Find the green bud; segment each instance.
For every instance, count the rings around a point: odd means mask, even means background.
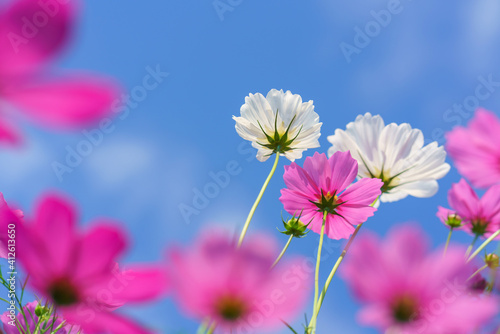
[[[40,305],[42,304],[37,304],[37,305],[35,309],[35,315],[40,318],[42,318],[46,316],[50,315],[50,310],[48,307],[44,306]]]
[[[491,269],[495,269],[499,267],[500,265],[500,259],[498,255],[494,253],[490,253],[485,256],[485,264]]]
[[[300,221],[300,215],[297,217],[294,216],[287,221],[285,222],[282,217],[282,219],[285,230],[286,231],[279,231],[283,234],[291,236],[298,238],[301,238],[308,234],[307,228],[310,223],[308,224],[307,225]]]
[[[449,227],[453,228],[457,228],[462,226],[462,219],[456,214],[452,214],[447,217],[447,219],[446,223]]]

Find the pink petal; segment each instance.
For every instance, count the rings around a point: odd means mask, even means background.
[[[451,189],[448,194],[448,199],[451,206],[458,214],[466,220],[472,219],[480,214],[480,210],[479,199],[474,191],[464,179],[460,179],[459,183],[453,184]]]
[[[25,115],[34,121],[47,126],[68,128],[81,127],[100,120],[110,114],[115,104],[119,102],[117,99],[119,92],[118,86],[108,80],[88,75],[83,75],[28,83],[12,87],[5,93],[5,98],[20,108]]]
[[[150,334],[154,332],[146,329],[135,322],[119,314],[110,312],[100,312],[98,309],[86,308],[81,307],[76,310],[66,310],[63,314],[64,317],[68,322],[77,324],[82,327],[84,333],[89,334],[113,333],[128,334]]]
[[[98,225],[91,229],[82,239],[80,243],[80,248],[74,259],[75,263],[74,274],[75,279],[81,280],[84,283],[103,276],[108,275],[111,270],[115,267],[117,259],[125,250],[127,246],[127,241],[125,236],[121,229],[115,223],[104,221],[100,221]]]
[[[347,239],[351,236],[355,229],[356,228],[345,219],[341,217],[332,215],[328,215],[326,224],[325,229],[325,234],[331,239],[338,240],[343,239]],[[320,230],[314,232],[320,233]],[[320,212],[319,215],[324,216]],[[318,226],[321,228],[321,225]]]
[[[70,34],[70,29],[76,13],[75,1],[52,1],[24,0],[15,0],[0,16],[0,77],[10,77],[22,75],[35,70],[44,62],[55,56],[62,49]],[[53,6],[47,6],[50,2]]]
[[[326,175],[331,176],[331,168],[327,158],[325,154],[320,154],[316,151],[312,157],[307,157],[304,162],[304,169],[312,179],[317,186],[321,189],[325,190],[330,189],[330,181],[324,176]]]
[[[322,177],[324,179],[332,178],[328,187],[322,189],[328,189],[337,190],[337,194],[343,190],[354,181],[358,173],[358,164],[356,160],[352,158],[350,152],[342,152],[338,151],[331,156],[328,161],[330,166],[331,174],[329,174],[325,171]],[[328,184],[327,180],[322,183]]]
[[[486,219],[490,219],[490,222],[500,224],[500,184],[490,187],[482,197],[480,201],[482,209],[482,214]]]
[[[475,187],[485,188],[500,182],[500,169],[498,168],[500,161],[500,148],[497,143],[500,141],[500,119],[493,113],[480,108],[476,113],[474,117],[469,123],[467,128],[463,127],[457,127],[446,134],[446,149],[453,160],[460,173],[468,178]]]
[[[17,130],[11,125],[6,121],[0,118],[0,144],[6,144],[10,146],[15,145],[17,145],[21,143],[21,138]],[[1,114],[1,109],[0,112]]]
[[[46,270],[51,272],[55,275],[64,273],[67,269],[73,259],[74,253],[74,248],[77,243],[77,238],[75,234],[76,212],[75,206],[67,199],[59,195],[48,195],[43,197],[36,210],[36,218],[35,225],[30,227],[34,232],[33,237],[37,238],[41,247],[38,251],[44,253]]]
[[[340,197],[341,202],[346,203],[341,205],[341,207],[346,206],[355,207],[364,206],[368,206],[372,204],[381,194],[381,187],[383,186],[383,182],[379,179],[363,178],[357,182],[352,185],[343,192]]]
[[[114,294],[117,300],[125,303],[134,302],[144,302],[152,300],[162,296],[168,291],[169,283],[166,270],[162,268],[153,266],[146,266],[142,265],[127,268],[123,273],[124,280],[123,289]]]
[[[302,213],[302,216],[309,210],[317,211],[317,207],[311,202],[311,200],[316,201],[317,199],[313,197],[307,197],[303,194],[297,191],[288,189],[282,189],[281,191],[282,197],[281,195],[280,199],[285,209],[289,214],[297,216],[296,217]]]
[[[287,188],[303,193],[305,195],[316,193],[319,194],[320,190],[315,182],[307,172],[302,168],[295,163],[293,163],[289,166],[285,166],[285,172],[283,177]]]

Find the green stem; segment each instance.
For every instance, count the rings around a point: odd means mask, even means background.
[[[488,268],[488,265],[484,265],[484,266],[475,271],[467,280],[468,281],[478,274],[485,269]]]
[[[360,229],[363,224],[359,224],[350,238],[347,244],[339,257],[332,270],[323,288],[322,292],[320,296],[316,303],[318,305],[315,307],[316,311],[313,316],[313,320],[317,318],[325,297],[327,291],[333,279],[335,274],[348,251],[353,241]]]
[[[294,236],[292,235],[291,234],[287,242],[282,251],[271,267],[272,268],[274,268],[281,259],[285,253],[289,246]]]
[[[453,233],[453,229],[451,226],[450,229],[447,239],[444,249],[443,254],[443,256],[445,256],[451,239],[452,231]]]
[[[475,252],[471,255],[467,261],[468,262],[469,262],[476,256],[493,240],[499,235],[500,235],[500,230],[499,230],[494,233],[481,244]],[[476,241],[477,237],[477,235],[475,239]],[[467,252],[470,253],[470,252],[471,251]],[[472,247],[471,248],[472,250]]]
[[[242,243],[248,229],[250,223],[257,207],[260,202],[267,187],[270,181],[276,170],[278,163],[280,154],[278,151],[276,154],[276,158],[273,166],[269,174],[262,187],[258,196],[251,209],[247,218],[239,239],[238,246],[239,247],[240,247]]]
[[[476,242],[479,237],[480,236],[476,234],[472,242],[469,246],[466,251],[465,257],[467,258],[472,250]]]
[[[216,327],[216,323],[214,322],[210,327],[207,332],[207,334],[213,334],[214,331]]]
[[[315,315],[317,314],[316,310],[317,306],[317,302],[319,291],[319,272],[321,257],[322,245],[323,247],[324,231],[328,212],[324,211],[322,226],[321,230],[318,250],[317,255],[317,259],[315,273],[315,289],[313,309],[313,316],[310,323],[309,327],[312,331],[313,334],[316,332],[316,319]]]
[[[200,324],[199,328],[198,328],[196,333],[199,334],[205,334],[207,330],[208,324],[209,326],[209,321],[205,321],[201,324]]]

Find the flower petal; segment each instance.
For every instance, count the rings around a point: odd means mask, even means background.
[[[115,267],[117,259],[125,250],[127,246],[127,241],[125,235],[117,226],[117,224],[106,221],[98,221],[96,225],[82,237],[79,250],[74,259],[74,278],[84,283],[90,281],[101,278],[106,275]]]
[[[22,75],[35,70],[44,62],[55,56],[62,48],[68,39],[76,11],[75,1],[59,1],[15,0],[0,16],[0,77],[10,77]]]
[[[5,92],[5,98],[22,109],[21,111],[29,118],[46,126],[70,128],[81,127],[93,122],[99,121],[117,107],[119,90],[117,86],[108,80],[88,75],[84,75],[27,83],[18,86]]]

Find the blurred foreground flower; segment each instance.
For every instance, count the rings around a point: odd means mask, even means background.
[[[183,250],[175,248],[170,251],[170,275],[172,279],[172,289],[178,303],[187,314],[201,321],[208,321],[217,327],[215,333],[261,333],[267,330],[272,330],[286,321],[292,320],[303,307],[307,299],[311,281],[304,263],[296,258],[292,260],[281,262],[271,270],[273,262],[278,254],[275,243],[264,236],[249,237],[241,247],[237,249],[236,242],[219,233],[207,232],[188,248]]]
[[[295,163],[285,167],[284,180],[287,188],[281,190],[280,200],[283,204],[286,211],[293,215],[301,214],[302,221],[311,222],[308,228],[317,233],[321,233],[324,215],[327,211],[325,227],[325,233],[329,238],[338,239],[348,238],[355,230],[354,225],[363,223],[377,210],[370,206],[381,193],[382,182],[378,179],[364,178],[351,185],[358,174],[358,163],[351,156],[349,152],[337,152],[328,159],[325,154],[320,154],[316,152],[313,157],[306,157],[303,169]]]
[[[448,194],[448,200],[451,207],[456,214],[462,221],[462,229],[478,237],[488,237],[493,233],[500,229],[500,185],[490,187],[480,199],[475,192],[465,180],[461,179],[458,183],[453,184]],[[441,212],[448,209],[438,208]]]
[[[166,291],[166,274],[160,267],[136,265],[129,270],[119,271],[116,259],[123,253],[127,246],[125,235],[115,223],[107,220],[100,220],[85,233],[76,232],[76,222],[77,216],[75,208],[69,201],[59,196],[49,195],[42,199],[32,220],[26,219],[24,224],[17,229],[17,238],[18,256],[29,277],[28,284],[57,308],[58,314],[72,324],[80,325],[86,334],[99,333],[133,334],[150,333],[132,321],[112,311],[130,302],[145,302],[160,296]]]
[[[251,94],[245,98],[245,103],[241,108],[241,117],[232,116],[236,123],[236,130],[243,139],[251,141],[254,148],[258,149],[257,157],[258,161],[266,161],[273,153],[280,153],[286,156],[291,161],[301,158],[303,151],[320,146],[318,140],[322,123],[319,123],[319,116],[314,110],[313,101],[303,103],[300,95],[292,94],[289,90],[285,93],[281,90],[272,89],[265,98],[261,93]]]
[[[448,173],[450,166],[445,162],[446,154],[444,148],[433,142],[425,146],[422,132],[417,129],[412,129],[410,125],[406,123],[398,125],[394,123],[385,126],[383,119],[379,115],[373,116],[369,113],[357,117],[355,121],[348,124],[345,131],[337,128],[334,135],[327,137],[333,146],[327,151],[330,156],[338,151],[350,151],[353,157],[359,164],[359,177],[378,178],[384,182],[382,189],[383,193],[379,200],[383,202],[393,202],[404,198],[409,195],[417,197],[431,197],[438,191],[438,184],[436,180],[442,178]]]
[[[450,156],[453,160],[459,172],[468,179],[475,186],[481,188],[486,188],[500,182],[500,119],[493,113],[484,109],[478,109],[474,117],[469,123],[467,127],[456,127],[446,135],[446,148]]]
[[[8,311],[3,314],[0,318],[5,334],[17,334],[34,333],[35,328],[39,328],[37,333],[72,334],[85,334],[79,327],[64,323],[64,320],[56,316],[52,316],[48,308],[44,307],[35,301],[27,304],[23,307],[24,314],[18,313],[15,317]],[[21,331],[19,330],[17,326],[21,326]],[[12,324],[18,324],[16,326]]]
[[[408,226],[401,226],[394,229],[384,241],[371,234],[361,235],[351,250],[350,256],[346,260],[342,272],[343,276],[356,295],[365,305],[358,315],[360,323],[375,327],[387,333],[415,334],[420,333],[447,334],[447,333],[462,334],[473,333],[493,319],[498,309],[498,299],[482,295],[470,289],[467,280],[474,271],[474,265],[465,263],[464,255],[465,249],[452,245],[444,258],[441,250],[429,253],[426,238],[419,228]]]
[[[47,76],[46,63],[59,53],[67,41],[77,12],[76,1],[60,1],[46,2],[35,0],[15,0],[7,6],[3,6],[0,15],[0,143],[17,144],[20,140],[20,135],[8,119],[11,112],[20,112],[29,119],[45,126],[63,128],[81,127],[91,122],[97,121],[110,112],[111,108],[119,93],[119,88],[109,80],[86,74],[74,74],[62,77]]]

